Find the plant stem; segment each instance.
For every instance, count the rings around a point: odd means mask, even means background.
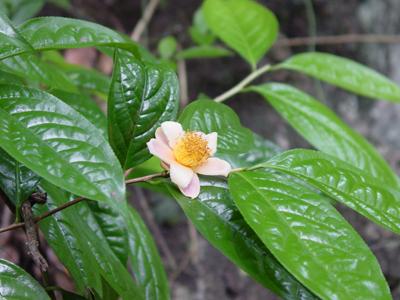
[[[48,217],[56,213],[76,204],[86,199],[82,197],[79,197],[67,202],[52,210],[48,211],[43,214],[39,216],[34,218],[34,220],[33,220],[35,224]],[[129,184],[133,183],[149,181],[149,180],[160,177],[165,177],[169,174],[165,171],[166,172],[163,172],[152,174],[137,178],[130,179],[125,181],[125,184]],[[21,223],[16,223],[6,227],[2,228],[0,228],[0,233],[21,228],[25,226],[25,222],[19,222]]]
[[[238,93],[244,88],[251,82],[263,74],[267,72],[271,69],[271,65],[268,64],[254,71],[236,85],[229,90],[214,99],[214,101],[218,102],[222,102],[229,98]]]

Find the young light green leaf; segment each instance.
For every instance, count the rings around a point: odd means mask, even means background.
[[[305,53],[296,55],[275,67],[275,69],[285,69],[294,70],[308,75],[337,86],[354,93],[369,97],[396,102],[400,102],[400,88],[398,85],[381,74],[352,60],[325,53],[316,53]]]
[[[164,59],[169,59],[173,56],[177,49],[177,43],[176,39],[172,36],[169,36],[162,38],[158,45],[158,52],[161,58]]]
[[[0,291],[1,299],[7,299],[30,300],[35,299],[50,300],[50,298],[46,292],[40,284],[26,272],[23,269],[12,263],[3,259],[0,259]]]
[[[193,42],[201,46],[211,45],[215,40],[215,36],[210,30],[204,18],[203,10],[200,7],[195,13],[193,19],[193,24],[189,29],[189,33],[191,38]]]
[[[123,172],[112,150],[102,135],[101,131],[76,111],[57,98],[45,92],[29,88],[7,85],[0,85],[0,146],[14,158],[22,163],[39,175],[52,183],[80,196],[101,201],[105,201],[112,205],[125,201],[125,188]]]
[[[310,96],[295,88],[288,85],[276,83],[270,83],[263,85],[250,87],[249,89],[261,94],[292,126],[296,130],[317,149],[332,155],[368,172],[373,176],[377,177],[389,184],[398,185],[398,179],[387,163],[367,140],[349,127],[332,111],[327,107]]]
[[[62,240],[74,241],[78,239],[80,243],[71,243],[71,247],[75,246],[76,253],[81,255],[79,260],[74,263],[77,263],[89,256],[94,260],[95,266],[91,268],[80,266],[85,273],[81,276],[101,276],[124,300],[137,299],[143,299],[143,293],[133,279],[127,269],[114,252],[109,243],[109,239],[103,235],[109,230],[99,229],[97,223],[92,219],[93,215],[88,214],[88,209],[87,203],[80,203],[63,211],[58,213],[57,217],[53,215],[42,222],[48,222],[49,219],[56,218],[56,225],[66,225],[67,229],[64,235],[52,236],[48,231],[48,236],[54,243],[67,242]],[[70,196],[56,187],[48,183],[42,183],[43,188],[48,194],[47,210],[53,208],[69,201]],[[66,255],[66,253],[59,250],[62,255]],[[95,292],[102,293],[97,288]],[[123,210],[119,212],[123,217]],[[58,237],[60,241],[54,240]],[[84,244],[80,244],[81,240]]]
[[[40,179],[36,174],[26,167],[20,163],[16,161],[3,150],[0,147],[0,188],[7,196],[12,203],[18,208],[32,193],[35,189]]]
[[[254,69],[257,63],[272,45],[277,37],[278,29],[278,23],[276,18],[270,10],[252,0],[206,0],[202,7],[205,19],[209,27],[217,36],[249,62]]]
[[[177,58],[184,59],[188,59],[209,58],[214,58],[232,56],[232,52],[224,48],[217,46],[207,45],[203,45],[201,46],[197,46],[188,48],[181,51],[177,53]]]
[[[146,300],[166,300],[170,299],[168,281],[162,262],[151,234],[138,213],[133,208],[129,208],[126,224],[128,233],[130,265],[132,269],[139,286],[142,290]]]
[[[400,234],[400,191],[398,187],[394,188],[377,178],[371,176],[359,169],[333,156],[318,151],[297,149],[285,152],[276,156],[267,162],[257,166],[274,169],[292,176],[296,177],[317,188],[332,198],[345,204],[356,211],[380,225],[396,233]]]
[[[384,278],[377,260],[362,239],[337,211],[330,204],[324,197],[283,176],[260,171],[233,173],[229,179],[229,187],[236,205],[247,222],[282,265],[307,287],[322,299],[391,299],[390,290]]]
[[[125,52],[121,52],[117,50],[115,54],[115,61],[113,74],[108,101],[108,112],[109,140],[124,169],[130,168],[146,160],[150,157],[146,144],[154,135],[156,130],[162,122],[175,119],[177,113],[179,97],[178,98],[179,88],[177,78],[173,70],[160,64],[149,62],[144,63],[138,60],[133,56]]]
[[[20,35],[16,37],[15,31],[5,30],[4,29],[0,20],[0,59],[2,59],[34,50],[41,51],[59,49],[104,46],[116,47],[128,50],[138,55],[138,50],[137,46],[134,42],[114,31],[110,29],[100,25],[86,21],[59,17],[43,17],[31,19],[17,27]]]
[[[193,200],[186,198],[172,186],[168,186],[170,193],[175,197],[187,216],[193,223],[200,232],[209,242],[254,279],[284,299],[289,299],[293,300],[302,299],[317,299],[293,277],[282,266],[268,250],[257,236],[245,222],[234,204],[225,181],[221,179],[202,178],[201,183],[201,192],[198,198]]]

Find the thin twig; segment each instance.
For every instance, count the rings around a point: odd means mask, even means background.
[[[175,269],[177,265],[176,261],[172,253],[158,226],[156,222],[149,206],[146,200],[146,196],[143,191],[143,190],[139,188],[135,189],[138,201],[138,203],[143,211],[144,215],[151,230],[155,237],[155,239],[159,245],[161,250],[164,254],[170,267]]]
[[[150,0],[144,11],[142,18],[139,21],[135,27],[131,35],[131,37],[134,41],[138,42],[140,39],[144,31],[152,17],[156,9],[160,2],[160,0]]]
[[[46,218],[56,213],[76,204],[86,199],[82,197],[78,197],[73,200],[69,201],[54,209],[46,212],[39,216],[35,218],[34,219],[34,223],[37,223]],[[131,179],[124,182],[128,184],[147,181],[155,178],[168,176],[168,172],[160,172],[162,173],[157,173],[137,178]],[[6,227],[2,228],[0,228],[0,233],[6,232],[12,230],[13,230],[24,227],[25,223],[21,222],[22,223],[16,223]]]
[[[181,108],[184,108],[188,103],[189,98],[188,91],[188,83],[187,74],[186,61],[183,59],[178,59],[177,63],[178,67],[178,74],[180,90],[180,104]],[[181,46],[177,49],[180,50]]]
[[[290,47],[305,46],[312,44],[323,45],[347,44],[352,43],[366,43],[389,44],[393,44],[400,43],[400,35],[391,35],[369,34],[343,34],[345,35],[327,36],[305,37],[300,37],[284,39],[281,39],[276,42],[275,46],[279,47],[286,46]]]

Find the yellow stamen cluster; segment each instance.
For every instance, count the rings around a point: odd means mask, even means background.
[[[193,168],[197,167],[206,161],[210,156],[210,150],[208,146],[208,142],[198,133],[194,132],[186,132],[182,138],[178,140],[177,144],[174,146],[173,151],[176,161],[183,165],[188,167]]]

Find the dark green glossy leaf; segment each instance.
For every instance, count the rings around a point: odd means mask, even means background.
[[[380,178],[380,180],[394,185],[398,185],[398,179],[389,166],[376,150],[362,136],[351,129],[327,107],[310,96],[293,87],[283,84],[273,83],[251,87],[250,90],[257,92],[264,96],[271,104],[292,126],[296,130],[317,149],[337,157],[355,166],[368,172],[373,176]]]
[[[0,58],[4,58],[3,53],[7,53],[9,57],[10,56],[15,55],[19,53],[28,52],[32,50],[32,48],[17,31],[13,26],[3,10],[0,10]]]
[[[150,157],[146,144],[154,135],[156,130],[163,121],[171,120],[175,119],[177,113],[179,97],[178,96],[178,82],[175,73],[170,69],[160,64],[148,62],[144,63],[125,53],[116,50],[115,57],[115,62],[108,103],[109,135],[110,142],[121,163],[126,170],[144,161]]]
[[[129,244],[129,251],[130,265],[132,269],[139,286],[142,289],[146,300],[165,300],[170,299],[168,281],[162,262],[151,234],[138,213],[133,208],[129,208],[129,217],[127,220],[127,224]]]
[[[40,179],[40,177],[23,165],[16,161],[3,150],[0,147],[0,188],[7,196],[12,203],[17,207],[30,196],[35,189]]]
[[[286,177],[261,171],[252,171],[231,174],[229,180],[229,187],[235,202],[243,217],[277,259],[299,280],[312,291],[323,299],[391,299],[390,291],[376,259],[362,239],[344,219],[329,203],[324,197],[309,190]]]
[[[388,186],[387,183],[369,175],[361,170],[330,155],[311,150],[292,150],[276,156],[269,161],[258,166],[267,168],[271,168],[287,174],[296,177],[317,188],[332,198],[345,204],[356,211],[382,226],[396,233],[400,234],[400,190]]]
[[[203,236],[215,247],[258,282],[284,299],[291,299],[295,300],[302,299],[317,299],[293,277],[287,272],[268,250],[257,236],[246,223],[235,206],[228,190],[226,182],[221,179],[203,178],[201,181],[201,193],[197,199],[192,200],[185,197],[173,187],[169,186],[170,193],[175,197],[187,216],[193,223]]]
[[[3,69],[8,72],[16,75],[26,80],[32,81],[46,85],[46,86],[63,90],[72,92],[76,92],[78,91],[76,87],[70,78],[56,67],[52,65],[46,63],[42,61],[34,54],[25,54],[19,56],[11,57],[7,59],[0,61],[0,64]]]
[[[107,95],[109,91],[110,82],[110,78],[107,76],[94,69],[89,69],[79,65],[71,64],[65,61],[64,57],[60,53],[56,51],[46,51],[42,53],[42,59],[58,67],[64,73],[68,76],[75,86],[90,92],[96,93],[100,93],[103,97]]]
[[[52,90],[51,93],[67,104],[73,108],[77,111],[93,124],[96,128],[102,131],[104,138],[107,138],[107,119],[105,115],[99,107],[90,96],[83,94],[84,93],[79,94],[64,92],[65,91]]]
[[[22,38],[16,38],[15,33],[8,30],[4,32],[0,22],[0,59],[31,51],[33,46],[33,50],[48,50],[72,48],[78,48],[98,46],[106,46],[117,47],[129,50],[132,52],[139,53],[136,44],[127,38],[112,30],[103,26],[93,23],[81,20],[58,17],[43,17],[28,20],[17,28]],[[23,43],[24,38],[29,44]]]
[[[33,89],[8,85],[0,85],[0,145],[9,154],[39,175],[52,183],[78,195],[92,199],[109,202],[111,206],[116,203],[125,201],[125,187],[123,173],[119,164],[111,149],[99,130],[80,114],[57,98],[45,92]]]
[[[349,59],[325,53],[316,53],[305,53],[296,55],[290,58],[276,67],[278,69],[285,69],[294,70],[308,75],[337,86],[354,93],[369,97],[387,100],[395,102],[400,102],[400,87],[392,81],[375,71]]]
[[[108,239],[104,237],[104,233],[108,231],[98,227],[98,223],[92,219],[93,215],[88,212],[89,208],[86,203],[82,202],[67,209],[57,214],[57,224],[68,224],[69,230],[63,238],[74,239],[78,238],[86,244],[80,245],[76,243],[76,251],[82,252],[81,258],[89,256],[95,261],[95,268],[82,268],[86,275],[97,276],[101,275],[114,290],[126,300],[135,299],[143,299],[141,290],[133,280],[126,267],[119,259],[110,246]],[[46,205],[48,209],[53,208],[69,201],[71,197],[52,185],[47,183],[42,185],[50,198]],[[43,222],[48,222],[47,220],[55,217],[54,215]],[[56,236],[49,235],[50,240]],[[121,209],[120,214],[124,214]],[[102,291],[96,289],[98,293]]]
[[[197,46],[188,48],[181,51],[177,53],[177,58],[186,59],[208,58],[216,58],[221,57],[232,56],[232,52],[224,48],[218,46],[204,45],[202,46]]]
[[[101,292],[101,278],[98,269],[98,265],[92,254],[92,250],[81,233],[81,230],[87,230],[88,225],[79,215],[79,210],[78,206],[86,205],[82,203],[49,217],[40,222],[40,228],[50,246],[62,263],[68,270],[72,277],[79,292],[84,294],[87,289],[93,289],[98,292]],[[43,213],[56,207],[69,200],[69,194],[42,180],[41,186],[47,193],[47,200],[46,205],[34,206],[38,213]]]
[[[85,205],[80,206],[80,215],[86,222],[91,230],[97,234],[99,238],[104,239],[123,265],[126,265],[128,257],[128,243],[127,232],[123,217],[117,212],[109,206],[102,203],[90,202]]]
[[[270,10],[252,0],[206,0],[202,7],[205,19],[211,30],[222,40],[229,46],[235,50],[255,68],[256,64],[272,45],[277,37],[278,29],[278,23],[276,18]]]
[[[233,167],[241,167],[250,166],[256,163],[261,162],[265,159],[264,155],[272,156],[276,151],[267,146],[248,129],[242,126],[238,117],[232,109],[225,105],[209,100],[198,100],[189,104],[184,110],[179,118],[179,123],[180,121],[186,130],[197,130],[207,133],[214,132],[218,132],[218,144],[216,156],[229,161]]]
[[[36,281],[27,273],[22,269],[16,265],[12,263],[2,259],[0,259],[0,295],[1,299],[8,300],[31,300],[33,299],[50,300],[50,298],[40,284]]]

